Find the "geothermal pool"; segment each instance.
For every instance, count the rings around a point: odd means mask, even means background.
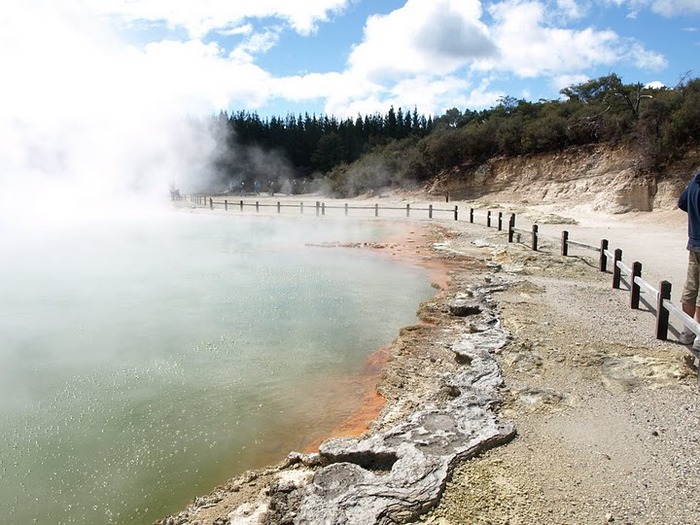
[[[397,336],[400,327],[414,322],[418,303],[433,294],[426,271],[392,262],[365,249],[309,247],[306,243],[330,241],[374,241],[390,233],[389,227],[370,222],[230,216],[165,211],[146,215],[112,215],[91,220],[36,224],[4,239],[0,276],[0,522],[10,525],[37,523],[86,524],[145,524],[184,507],[196,495],[206,493],[235,473],[281,460],[288,451],[309,445],[333,418],[319,422],[319,414],[342,413],[351,394],[337,386],[360,369],[365,357]]]

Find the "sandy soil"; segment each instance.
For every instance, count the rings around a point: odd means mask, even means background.
[[[420,521],[436,525],[479,524],[594,524],[605,523],[654,524],[700,524],[700,503],[694,487],[700,475],[698,447],[700,420],[699,389],[689,350],[672,339],[660,342],[654,338],[654,317],[647,307],[630,310],[628,291],[611,289],[611,275],[597,271],[596,254],[580,249],[565,259],[558,253],[561,229],[570,230],[572,239],[597,245],[602,237],[609,239],[611,249],[621,247],[626,264],[641,260],[647,281],[671,280],[675,297],[682,287],[686,258],[685,215],[674,210],[616,216],[593,214],[584,209],[523,208],[493,201],[455,203],[462,211],[474,206],[481,215],[488,209],[518,213],[518,228],[528,229],[536,220],[543,236],[539,253],[522,244],[508,244],[506,234],[487,227],[481,217],[473,225],[465,221],[412,219],[420,236],[373,247],[393,256],[406,257],[448,270],[449,282],[439,283],[441,293],[421,307],[422,325],[405,329],[391,348],[379,390],[388,401],[384,409],[398,413],[410,410],[420,396],[440,394],[436,380],[449,366],[438,341],[440,332],[450,326],[440,312],[447,300],[471,283],[496,276],[509,284],[508,290],[493,294],[503,323],[511,334],[511,342],[497,355],[505,381],[500,413],[515,423],[519,436],[509,444],[459,465],[438,506]],[[255,523],[253,515],[239,521],[233,509],[255,498],[277,471],[273,469],[239,477],[205,498],[198,498],[189,510],[162,523]]]

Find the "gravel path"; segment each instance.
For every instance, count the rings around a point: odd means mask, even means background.
[[[654,338],[654,316],[647,311],[630,310],[627,291],[611,290],[611,276],[595,271],[593,259],[561,257],[553,245],[536,254],[522,246],[504,244],[502,235],[493,235],[477,242],[484,257],[501,264],[500,274],[514,284],[509,290],[495,295],[504,325],[512,334],[513,340],[498,356],[507,386],[501,414],[515,423],[519,433],[515,441],[459,466],[438,507],[420,521],[434,525],[479,524],[690,524],[700,523],[700,498],[695,487],[700,476],[700,457],[697,453],[700,424],[699,391],[687,348],[672,341],[661,342]],[[453,250],[474,253],[473,233],[464,232],[451,241]]]

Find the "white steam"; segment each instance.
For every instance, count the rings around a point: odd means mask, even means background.
[[[82,10],[80,1],[6,0],[0,20],[0,70],[4,79],[0,82],[0,189],[3,201],[0,207],[0,231],[16,218],[65,215],[121,207],[132,199],[166,200],[171,183],[185,189],[217,177],[211,165],[219,142],[199,117],[210,114],[227,102],[227,97],[216,86],[207,72],[207,56],[217,55],[218,48],[198,42],[162,42],[138,48],[125,42],[105,21]],[[189,70],[188,54],[197,56],[196,64],[205,69]],[[219,61],[210,60],[211,67],[217,67]]]

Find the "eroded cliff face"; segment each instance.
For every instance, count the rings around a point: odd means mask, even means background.
[[[700,151],[694,151],[685,158],[668,166],[661,172],[645,172],[642,167],[642,161],[632,148],[597,145],[544,154],[492,159],[476,168],[456,167],[438,177],[429,189],[429,193],[440,194],[448,192],[452,199],[467,200],[488,196],[498,199],[529,204],[586,205],[597,211],[612,213],[622,213],[675,207],[678,196],[691,176],[700,168]]]

